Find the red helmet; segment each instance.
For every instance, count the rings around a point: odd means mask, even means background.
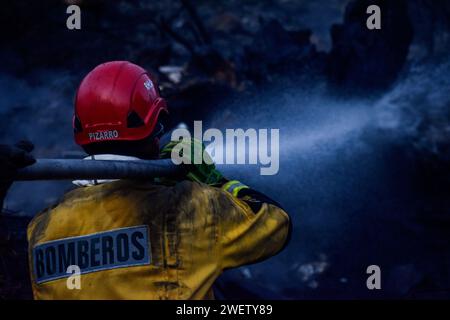
[[[78,89],[75,100],[75,110],[73,121],[75,140],[77,144],[84,145],[96,142],[126,140],[142,140],[151,134],[155,128],[161,111],[167,112],[166,102],[159,95],[158,90],[146,70],[136,65],[126,61],[114,61],[102,64],[93,69],[82,81]]]

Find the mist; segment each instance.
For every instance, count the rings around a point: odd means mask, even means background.
[[[435,140],[448,139],[449,125],[439,117],[448,112],[449,101],[448,94],[449,83],[448,63],[411,68],[387,93],[375,98],[337,98],[328,92],[324,83],[319,82],[315,87],[306,89],[280,86],[253,99],[224,103],[225,111],[214,113],[209,119],[210,126],[224,130],[228,128],[280,128],[280,170],[276,176],[259,176],[259,165],[220,165],[220,170],[229,178],[236,179],[271,196],[282,205],[292,218],[294,226],[291,243],[279,258],[231,272],[228,280],[235,278],[264,290],[272,290],[268,297],[300,298],[332,297],[337,294],[343,298],[375,296],[365,288],[366,268],[372,264],[381,265],[391,282],[379,297],[406,295],[409,288],[420,282],[420,267],[426,254],[423,248],[427,241],[416,237],[423,232],[422,226],[416,224],[417,214],[423,199],[415,187],[416,164],[409,154],[418,148],[429,149],[438,154]],[[435,115],[428,124],[432,135],[421,135],[420,124],[429,119],[429,112]],[[224,123],[230,110],[240,115]]]

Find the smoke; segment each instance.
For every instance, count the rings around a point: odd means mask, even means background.
[[[368,291],[360,285],[365,283],[365,268],[372,263],[383,265],[388,276],[392,266],[392,276],[403,266],[413,265],[420,253],[421,239],[413,232],[422,228],[416,221],[416,198],[421,197],[411,189],[409,178],[411,164],[399,161],[392,150],[401,145],[423,156],[430,155],[449,160],[450,107],[450,77],[450,63],[444,60],[440,63],[412,66],[391,90],[378,99],[344,99],[329,95],[323,82],[313,80],[309,87],[293,84],[261,89],[254,96],[223,102],[210,116],[204,128],[212,127],[224,130],[228,128],[280,129],[280,170],[275,176],[261,176],[258,165],[222,165],[218,168],[229,178],[237,179],[277,200],[292,217],[294,228],[291,244],[278,258],[231,272],[232,276],[250,288],[256,281],[266,290],[275,292],[277,297],[327,297],[327,290],[331,290],[329,297],[363,297]],[[0,75],[0,91],[1,141],[7,143],[24,138],[32,140],[36,145],[35,156],[40,157],[52,157],[78,149],[72,141],[71,127],[73,89],[78,84],[78,76],[68,73],[39,70],[24,79],[4,75]],[[70,182],[28,182],[14,184],[6,200],[6,207],[30,216],[54,202],[70,187]],[[403,279],[402,293],[411,284]],[[388,295],[390,291],[387,287],[383,294]]]
[[[43,70],[37,70],[25,78],[18,78],[4,74],[0,75],[0,116],[1,120],[0,135],[2,143],[11,143],[24,139],[32,141],[35,145],[34,155],[39,158],[52,157],[61,157],[64,152],[78,149],[71,138],[72,126],[71,122],[73,111],[72,101],[73,97],[73,89],[76,85],[76,77],[68,73]],[[11,189],[5,202],[6,208],[13,210],[20,210],[21,214],[34,215],[45,207],[55,202],[71,184],[67,182],[16,182]]]
[[[378,113],[378,125],[389,133],[405,140],[420,152],[427,154],[432,154],[440,158],[450,160],[448,152],[450,125],[450,97],[449,93],[450,85],[450,62],[445,60],[436,64],[427,63],[412,67],[405,79],[398,84],[390,93],[385,95],[375,106]]]
[[[240,180],[248,185],[269,195],[280,203],[291,216],[294,224],[294,231],[290,246],[276,259],[230,273],[248,286],[253,286],[247,279],[277,293],[279,297],[327,297],[327,290],[334,290],[329,297],[362,297],[366,295],[365,280],[365,268],[372,263],[393,267],[386,272],[396,278],[398,265],[410,265],[421,253],[418,249],[412,257],[405,247],[418,248],[421,241],[414,232],[421,228],[416,221],[418,195],[409,182],[415,165],[397,153],[399,145],[424,157],[429,154],[449,159],[448,139],[450,131],[449,62],[434,65],[412,66],[391,90],[378,99],[358,99],[346,100],[329,96],[320,81],[316,87],[306,89],[282,87],[246,101],[224,104],[223,111],[215,113],[210,119],[209,126],[221,128],[280,128],[280,170],[276,176],[260,176],[257,167],[249,165],[218,166],[227,177]],[[316,264],[328,266],[304,282],[304,269]],[[383,295],[398,294],[395,290],[407,291],[413,284],[404,279],[402,288],[387,287]],[[240,116],[229,117],[233,113]]]

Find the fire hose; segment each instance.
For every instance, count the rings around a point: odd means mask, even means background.
[[[183,166],[174,164],[170,159],[146,160],[134,160],[130,161],[118,160],[92,160],[70,159],[37,159],[35,164],[19,170],[12,180],[21,181],[44,180],[63,180],[92,179],[123,179],[138,180],[149,179],[157,177],[175,177],[183,174]]]

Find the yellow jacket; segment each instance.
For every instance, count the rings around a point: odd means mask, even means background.
[[[40,213],[30,223],[28,229],[30,270],[34,299],[200,299],[213,298],[211,286],[224,269],[240,266],[267,258],[281,250],[287,238],[289,219],[287,214],[276,206],[264,203],[258,212],[254,213],[245,201],[240,200],[224,190],[195,182],[185,181],[169,186],[153,183],[121,180],[98,185],[78,188],[66,194],[59,204]],[[81,289],[69,289],[67,283],[71,274],[66,272],[69,265],[77,265],[81,271]]]

